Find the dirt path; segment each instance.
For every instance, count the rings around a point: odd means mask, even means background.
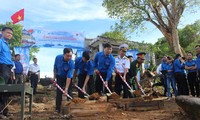
[[[108,106],[110,107],[108,111],[104,112],[101,112],[84,116],[77,116],[73,114],[71,119],[74,120],[177,120],[186,119],[186,116],[182,115],[180,111],[179,112],[179,108],[175,102],[174,98],[169,101],[165,100],[164,101],[164,107],[163,109],[148,111],[125,111],[117,108],[113,106]],[[32,114],[32,120],[46,120],[53,116],[60,116],[54,114],[55,102],[55,92],[53,91],[51,91],[47,93],[49,94],[39,94],[35,96],[34,97],[34,101],[32,109],[33,113]],[[19,102],[20,98],[17,99],[19,100],[15,100],[10,106],[9,104],[10,113],[11,111],[14,115],[13,119],[16,120],[14,119],[18,120],[20,117],[20,106]],[[161,99],[165,99],[167,98],[163,98]],[[105,104],[109,104],[107,103],[105,102]],[[27,109],[28,107],[25,109],[28,111]],[[59,118],[55,118],[53,119],[57,119]],[[102,104],[101,102],[102,106],[104,103]]]

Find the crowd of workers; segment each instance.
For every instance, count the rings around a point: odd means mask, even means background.
[[[57,55],[55,59],[54,66],[53,74],[54,74],[53,80],[62,88],[64,88],[64,92],[71,96],[72,96],[72,85],[77,84],[84,92],[79,91],[77,96],[84,99],[84,93],[93,94],[91,93],[97,92],[101,95],[109,92],[109,90],[103,87],[108,87],[110,90],[115,92],[119,95],[121,95],[123,89],[123,98],[129,98],[134,97],[130,92],[128,87],[124,81],[125,81],[131,86],[133,80],[137,89],[142,89],[139,80],[138,73],[140,73],[142,64],[145,60],[145,53],[141,52],[137,54],[137,59],[133,61],[131,56],[125,56],[128,49],[128,44],[123,44],[119,46],[119,53],[115,58],[112,54],[112,47],[109,43],[105,43],[103,51],[97,52],[92,61],[91,58],[90,51],[84,51],[81,57],[76,58],[75,61],[71,59],[73,53],[71,48],[64,48],[63,54]],[[170,91],[170,85],[172,86],[175,96],[180,95],[189,95],[189,89],[190,88],[191,95],[194,96],[199,97],[199,83],[197,78],[200,77],[200,45],[195,46],[197,53],[197,57],[195,61],[193,58],[193,53],[188,53],[185,61],[180,54],[177,54],[174,60],[169,56],[164,56],[161,64],[157,73],[161,72],[165,89],[165,93],[168,97],[169,100],[173,94]],[[13,62],[11,59],[10,48],[9,50],[8,42],[12,37],[13,32],[12,28],[8,27],[4,27],[2,30],[2,37],[0,40],[0,77],[4,79],[6,84],[9,84],[9,80],[11,75],[11,69],[15,74],[13,78],[17,83],[22,84],[22,74],[23,68],[19,61],[21,56],[18,54],[15,55],[15,63],[14,61],[15,68],[13,68]],[[30,65],[29,74],[30,72],[31,85],[33,88],[33,94],[36,94],[37,84],[40,77],[40,69],[37,63],[37,59],[34,57],[34,64]],[[61,108],[62,96],[63,92],[58,88],[56,91],[56,112],[60,112]],[[0,99],[1,104],[5,106],[8,98],[2,95]],[[112,87],[113,83],[112,76],[113,72],[116,73],[114,83],[114,87]],[[188,89],[188,82],[190,84]],[[104,81],[102,83],[102,77]]]

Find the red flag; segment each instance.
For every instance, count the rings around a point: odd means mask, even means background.
[[[25,20],[24,19],[24,9],[22,9],[18,11],[11,16],[11,18],[13,22],[13,24],[17,23],[17,22]]]

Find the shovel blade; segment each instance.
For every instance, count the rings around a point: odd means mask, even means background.
[[[110,98],[108,99],[119,99],[120,97],[117,93],[113,92],[111,95],[110,92],[108,97]]]
[[[151,96],[143,96],[144,100],[150,100],[150,101],[154,98]]]
[[[106,93],[107,96],[111,96],[113,94],[109,93]]]
[[[136,90],[132,92],[134,94],[138,96],[141,96],[142,94],[141,90]]]

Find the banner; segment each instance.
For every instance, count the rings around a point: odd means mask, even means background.
[[[72,32],[62,31],[51,30],[37,29],[32,29],[26,30],[25,28],[22,32],[22,43],[24,46],[41,47],[67,47],[77,49],[83,49],[84,47],[84,38],[85,40],[83,33]]]
[[[76,57],[82,57],[82,55],[84,51],[85,50],[77,50],[76,55]]]
[[[136,55],[138,52],[138,50],[136,49],[132,50],[128,50],[126,53],[126,56],[133,56],[133,60],[136,60],[137,59],[137,55]]]
[[[21,62],[23,66],[23,70],[25,71],[23,71],[26,75],[28,73],[29,65],[29,61],[30,57],[29,59],[30,48],[28,47],[14,47],[15,54],[20,54],[20,62]]]

